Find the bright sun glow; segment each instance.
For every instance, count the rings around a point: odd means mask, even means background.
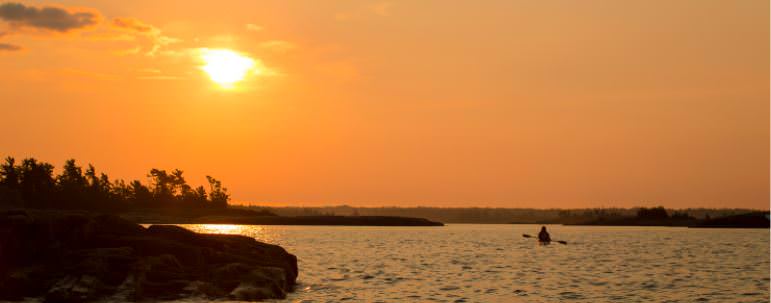
[[[230,50],[224,49],[201,49],[201,57],[205,64],[202,68],[209,76],[211,80],[223,87],[232,87],[235,83],[244,79],[248,72],[254,68],[255,62],[253,59]]]

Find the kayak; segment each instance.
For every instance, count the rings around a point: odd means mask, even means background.
[[[532,238],[538,241],[539,244],[544,245],[548,245],[552,242],[556,242],[564,245],[568,245],[566,241],[558,240],[554,240],[545,242],[538,240],[539,239],[528,234],[523,234],[521,235],[525,238]]]

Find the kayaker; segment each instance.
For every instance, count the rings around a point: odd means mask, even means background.
[[[542,227],[538,235],[539,242],[547,243],[551,242],[550,236],[548,232],[547,231],[545,226],[542,226]]]

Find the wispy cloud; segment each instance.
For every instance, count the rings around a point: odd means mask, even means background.
[[[296,46],[290,42],[282,40],[269,40],[271,41],[266,41],[259,44],[260,47],[271,51],[283,53],[283,52],[287,52],[294,49]]]
[[[85,11],[70,11],[61,7],[49,6],[37,7],[29,6],[19,3],[10,2],[8,3],[0,4],[0,20],[7,22],[14,28],[28,27],[59,32],[68,32],[73,30],[82,29],[97,24],[100,20],[99,14],[95,12]]]
[[[114,18],[112,23],[114,27],[127,30],[141,33],[145,33],[149,34],[159,32],[157,28],[151,25],[145,23],[137,19],[133,18]]]
[[[249,23],[251,24],[246,24],[245,26],[248,31],[252,31],[257,32],[262,31],[264,28],[261,26],[254,24]]]
[[[176,76],[153,75],[149,76],[141,76],[137,77],[138,79],[143,80],[180,80],[184,79],[184,78]]]
[[[0,51],[18,51],[22,49],[22,47],[21,46],[5,43],[0,43]]]
[[[181,75],[177,75],[171,74],[164,72],[159,69],[155,68],[142,68],[135,70],[136,74],[135,78],[141,80],[182,80],[186,78]]]
[[[161,35],[156,35],[158,36],[155,36],[153,47],[145,54],[149,56],[153,56],[157,55],[161,48],[166,46],[170,44],[182,42],[182,40],[177,38],[170,37]]]
[[[154,26],[135,18],[122,17],[120,18],[114,18],[112,22],[113,27],[133,34],[148,37],[151,41],[151,45],[145,53],[148,56],[155,56],[159,54],[162,48],[171,44],[182,42],[182,40],[180,39],[164,35],[161,30]],[[136,51],[137,54],[140,51]]]

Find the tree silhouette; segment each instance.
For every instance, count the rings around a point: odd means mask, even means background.
[[[651,208],[640,208],[637,213],[637,217],[639,218],[652,219],[667,219],[669,216],[665,208],[661,206],[657,207]]]
[[[210,186],[210,191],[209,195],[210,201],[213,207],[218,208],[222,208],[226,207],[229,200],[229,194],[227,194],[227,189],[223,187],[220,181],[210,176],[206,176]]]
[[[54,187],[55,183],[53,177],[53,165],[43,162],[39,162],[33,158],[28,158],[23,160],[21,166],[16,168],[19,170],[19,181],[21,195],[26,206],[33,207],[45,208],[53,206]]]
[[[5,204],[13,206],[23,206],[23,201],[19,190],[20,182],[20,178],[19,173],[15,164],[15,159],[12,157],[7,157],[2,165],[0,165],[0,202],[4,202]]]
[[[0,166],[0,206],[59,209],[80,209],[106,211],[134,210],[164,208],[183,210],[208,209],[225,209],[230,198],[226,189],[219,180],[207,175],[210,190],[208,194],[203,186],[193,187],[186,183],[182,170],[176,169],[169,173],[165,170],[152,168],[147,176],[152,180],[149,187],[136,180],[127,183],[120,179],[112,181],[106,173],[98,173],[95,167],[89,164],[84,172],[74,159],[70,159],[65,162],[59,175],[53,176],[53,165],[30,158],[24,159],[19,166],[13,157],[8,157]]]
[[[82,207],[86,205],[81,205],[85,202],[86,196],[85,188],[87,187],[87,182],[81,167],[77,166],[75,159],[71,159],[66,161],[61,174],[56,177],[59,199],[57,204],[63,207],[69,206]]]
[[[153,195],[150,189],[139,181],[135,180],[130,183],[128,190],[130,196],[126,197],[129,203],[139,208],[148,208],[154,206]]]

